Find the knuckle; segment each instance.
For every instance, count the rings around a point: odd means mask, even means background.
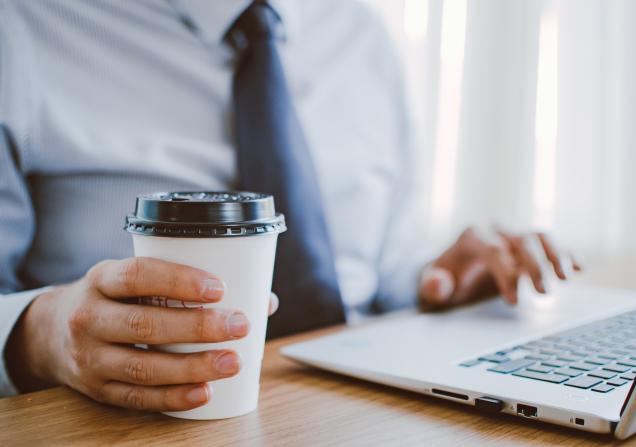
[[[84,394],[86,394],[96,401],[102,403],[106,403],[108,399],[106,395],[103,390],[103,385],[93,382],[89,382],[87,381],[83,383]]]
[[[125,371],[126,376],[135,382],[144,385],[151,384],[154,376],[153,371],[151,364],[144,362],[142,358],[137,357],[133,357],[126,362]]]
[[[535,261],[531,261],[529,264],[528,269],[531,275],[538,277],[542,276],[541,274],[541,270],[539,266]]]
[[[103,260],[92,266],[87,272],[85,276],[86,279],[91,286],[95,286],[98,283],[99,279],[103,273],[104,269],[105,269],[115,261],[109,260]]]
[[[76,370],[77,375],[81,375],[83,371],[87,370],[91,362],[90,354],[88,350],[81,344],[75,343],[70,349],[70,355]]]
[[[124,262],[120,270],[119,275],[119,280],[122,285],[127,289],[133,291],[138,289],[138,286],[142,280],[143,270],[143,263],[141,259],[134,257],[136,258],[131,258]]]
[[[487,256],[494,258],[499,256],[502,250],[501,246],[499,244],[495,243],[489,243],[485,245],[485,249]]]
[[[89,329],[93,321],[94,317],[92,312],[87,307],[81,307],[74,310],[69,317],[68,322],[69,331],[73,337],[80,337],[84,336]]]
[[[200,360],[202,366],[207,370],[216,370],[216,359],[220,356],[219,352],[208,351],[203,353],[202,354]]]
[[[168,285],[171,291],[172,290],[179,290],[181,289],[180,284],[180,278],[182,274],[182,271],[181,273],[178,269],[170,273],[168,276]]]
[[[94,265],[86,272],[85,277],[89,284],[93,286],[97,283],[97,279],[101,276],[101,273],[104,267],[104,263],[108,261],[102,261]]]
[[[145,341],[151,339],[155,332],[155,327],[153,317],[148,312],[141,310],[134,310],[128,314],[126,325],[129,333],[132,338],[139,341]]]
[[[210,340],[219,338],[219,332],[216,324],[215,323],[217,319],[217,312],[213,309],[204,309],[196,313],[196,319],[193,328],[195,337],[199,340]]]
[[[522,250],[525,246],[525,242],[526,238],[524,236],[520,235],[510,235],[509,238],[510,244],[517,248],[518,249]]]
[[[211,351],[205,351],[189,358],[189,363],[186,374],[187,381],[192,383],[211,380],[215,378],[217,373],[216,370],[216,360],[219,355],[217,352]]]
[[[476,232],[476,228],[473,226],[469,226],[463,230],[458,238],[460,240],[468,239],[474,237]]]
[[[134,409],[141,410],[145,408],[146,402],[145,403],[146,398],[145,394],[143,390],[137,387],[131,387],[123,392],[122,400],[125,406]]]
[[[208,321],[210,317],[210,313],[207,309],[197,313],[193,327],[194,335],[198,340],[202,340],[206,338],[206,336],[209,332],[209,325]]]

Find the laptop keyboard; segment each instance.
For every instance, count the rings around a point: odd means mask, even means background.
[[[504,374],[592,391],[599,393],[608,393],[618,387],[627,386],[636,378],[636,310],[545,337],[461,363],[460,366],[468,368],[486,363],[488,371],[498,374]]]

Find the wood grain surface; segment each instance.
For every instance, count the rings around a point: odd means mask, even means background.
[[[503,415],[488,416],[466,406],[348,378],[298,365],[281,357],[278,351],[282,345],[341,329],[335,328],[274,341],[267,344],[263,370],[261,396],[258,410],[243,417],[218,421],[185,421],[161,415],[128,411],[95,403],[73,391],[62,387],[0,400],[0,446],[113,445],[298,446],[374,446],[379,445],[419,446],[472,445],[502,446],[519,445],[548,446],[557,445],[574,446],[619,445],[609,436],[601,436]],[[588,277],[588,282],[603,283],[602,278],[612,278],[606,283],[636,288],[636,263],[622,264],[619,269],[623,274],[620,279],[597,273]],[[636,438],[620,445],[636,445]]]

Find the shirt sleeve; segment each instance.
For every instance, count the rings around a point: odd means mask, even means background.
[[[36,296],[42,293],[47,289],[38,289],[17,293],[10,293],[21,289],[17,271],[27,251],[31,241],[34,224],[33,212],[27,188],[23,177],[19,171],[14,154],[14,145],[8,129],[5,123],[0,122],[0,245],[0,292],[6,295],[0,295],[0,351],[2,355],[0,359],[0,397],[18,393],[16,389],[12,383],[7,370],[5,360],[5,348],[10,335],[16,323],[26,308]]]
[[[8,373],[5,357],[5,350],[7,342],[16,323],[22,314],[33,300],[38,296],[48,291],[51,287],[36,289],[0,296],[0,345],[2,352],[0,359],[0,397],[5,397],[18,394],[18,391],[14,385]]]
[[[406,95],[406,87],[402,64],[388,32],[382,28],[384,46],[382,44],[385,85],[392,97],[395,122],[395,152],[398,164],[393,193],[394,200],[384,238],[379,263],[379,279],[378,292],[374,304],[381,312],[416,305],[419,281],[423,267],[432,257],[425,244],[425,203],[420,191],[418,180],[422,172],[420,152],[422,148],[416,148],[411,116]]]
[[[10,4],[4,0],[0,0],[0,354],[0,397],[17,392],[7,373],[4,353],[7,341],[17,321],[34,297],[42,293],[45,289],[32,290],[20,293],[24,286],[18,274],[31,244],[35,228],[35,218],[26,178],[25,155],[31,133],[29,73],[25,66],[25,57],[20,30]]]

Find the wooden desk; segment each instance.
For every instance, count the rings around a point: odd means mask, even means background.
[[[219,421],[186,421],[155,414],[147,414],[100,405],[64,387],[0,400],[0,446],[26,445],[30,447],[41,445],[139,445],[274,446],[397,445],[401,446],[476,445],[500,446],[521,445],[612,445],[617,444],[610,436],[600,436],[540,423],[527,422],[506,415],[486,416],[469,407],[344,377],[301,366],[282,358],[277,352],[282,345],[339,329],[330,329],[267,343],[259,409],[254,413],[238,418]],[[625,273],[619,279],[599,274],[600,268],[583,277],[579,281],[636,287],[636,262],[616,267]],[[636,438],[624,444],[636,446]],[[615,274],[617,269],[607,269]]]

